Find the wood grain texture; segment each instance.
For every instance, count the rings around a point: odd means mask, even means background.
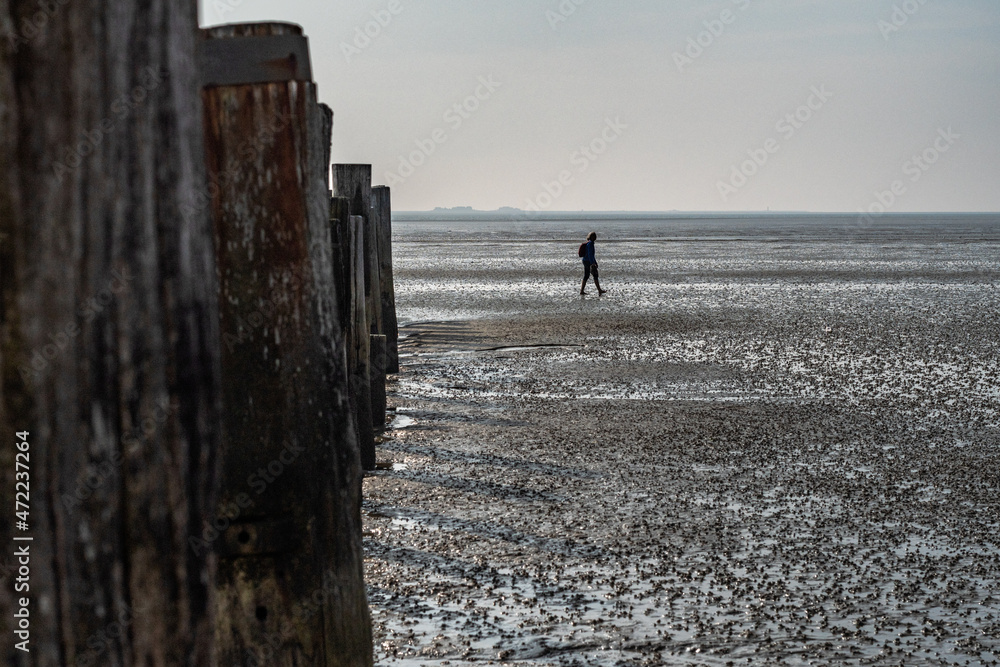
[[[330,208],[330,217],[332,252],[334,260],[335,282],[339,319],[342,324],[344,339],[349,339],[351,332],[351,302],[352,296],[350,270],[351,263],[350,254],[350,204],[348,199],[343,197],[332,197]],[[348,354],[348,363],[350,369],[351,359]]]
[[[386,336],[382,334],[370,334],[370,365],[372,378],[386,378],[387,348]],[[383,379],[381,382],[372,382],[372,425],[376,432],[381,432],[385,430],[385,423],[387,403],[386,384]]]
[[[218,317],[211,227],[195,196],[204,182],[200,100],[195,65],[196,5],[186,0],[155,0],[137,5],[119,0],[48,4],[42,21],[38,3],[19,0],[0,3],[0,27],[9,34],[0,56],[0,165],[0,273],[3,279],[0,301],[0,422],[3,505],[13,507],[9,439],[15,429],[31,432],[31,584],[32,652],[24,655],[4,641],[0,663],[15,665],[212,665],[214,555],[190,550],[187,543],[215,502],[219,415]],[[9,639],[13,600],[8,585],[0,593],[0,629]],[[9,545],[11,527],[9,512],[0,517],[0,537]]]
[[[372,214],[377,236],[381,311],[382,315],[381,330],[387,337],[385,369],[386,373],[399,373],[398,346],[398,324],[395,305],[394,282],[392,264],[391,192],[388,186],[375,186],[372,190]]]
[[[365,334],[380,333],[381,320],[380,293],[377,274],[377,237],[372,223],[371,202],[371,164],[333,164],[332,169],[333,196],[349,199],[350,214],[359,218],[361,223],[361,234],[356,237],[352,236],[352,257],[359,250],[363,282],[360,290],[354,289],[356,305],[364,314],[363,325],[356,324],[354,329],[357,334],[353,341],[358,365],[352,385],[352,397],[356,402],[357,426],[363,466],[366,470],[374,469],[375,460],[373,427],[368,426],[377,422],[378,418],[373,412],[373,405],[379,403],[377,383],[385,381],[371,374],[370,342]],[[368,394],[366,399],[362,394],[365,390]]]
[[[381,333],[381,323],[380,290],[378,273],[379,269],[377,251],[378,238],[374,224],[371,210],[372,204],[371,165],[363,164],[334,164],[332,168],[332,180],[334,196],[349,198],[351,207],[351,215],[359,216],[363,219],[365,244],[364,267],[365,285],[366,319],[369,333]]]
[[[371,401],[370,336],[367,332],[368,326],[364,278],[365,238],[364,219],[360,216],[350,216],[350,238],[349,245],[351,257],[352,295],[352,331],[351,340],[353,347],[351,354],[355,361],[355,366],[351,375],[351,395],[356,407],[356,415],[362,467],[366,470],[374,469],[376,461]]]
[[[346,347],[340,321],[327,178],[332,115],[317,103],[315,85],[307,80],[204,89],[208,175],[217,186],[212,199],[220,282],[225,431],[221,498],[217,512],[220,527],[217,638],[221,665],[250,661],[282,667],[309,665],[371,665],[371,630],[361,566],[360,457],[349,409]],[[242,27],[211,38],[238,39],[240,34],[261,34],[263,26]]]
[[[350,201],[344,197],[334,197],[331,204],[331,226],[339,317],[344,327],[343,335],[346,347],[352,421],[359,445],[363,469],[372,470],[375,464],[374,445],[374,433],[371,416],[370,365],[370,353],[359,336],[365,336],[367,329],[365,305],[363,251],[363,220],[353,220],[350,214]]]

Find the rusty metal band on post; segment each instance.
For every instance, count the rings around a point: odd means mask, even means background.
[[[312,78],[307,36],[294,34],[202,39],[199,44],[199,58],[203,87],[270,83],[296,80],[310,82]]]

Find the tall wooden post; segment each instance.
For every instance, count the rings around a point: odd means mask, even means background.
[[[331,229],[334,243],[335,269],[337,273],[337,294],[339,315],[344,328],[344,336],[347,352],[347,367],[349,379],[349,400],[363,468],[369,470],[375,467],[374,439],[371,414],[370,368],[370,351],[358,336],[366,336],[367,326],[364,293],[364,244],[363,219],[358,216],[356,221],[350,214],[350,201],[344,197],[334,197],[331,204]]]
[[[361,216],[350,216],[350,236],[349,247],[351,256],[350,271],[352,278],[351,290],[352,296],[352,333],[350,338],[353,348],[351,355],[355,361],[355,366],[351,376],[352,382],[352,399],[355,403],[362,467],[367,470],[374,469],[376,463],[371,400],[370,347],[370,335],[366,333],[368,329],[364,282],[365,235],[364,220]]]
[[[382,334],[382,325],[381,292],[378,271],[378,238],[373,221],[372,210],[371,165],[363,164],[334,164],[332,174],[333,191],[335,196],[348,198],[350,202],[351,214],[361,217],[363,222],[364,253],[363,257],[364,277],[364,286],[365,330],[370,334]],[[370,359],[364,363],[368,368],[367,382],[370,393],[368,411],[370,423],[380,428],[384,423],[385,416],[384,409],[379,415],[375,407],[384,404],[384,399],[380,399],[380,394],[384,395],[385,376],[376,377],[371,374]],[[370,348],[370,343],[365,343],[366,347]]]
[[[381,309],[376,307],[379,302],[379,296],[377,276],[378,265],[376,257],[377,237],[372,222],[371,208],[372,204],[371,165],[363,164],[334,164],[332,168],[332,180],[334,197],[346,197],[350,202],[351,215],[361,216],[363,223],[365,245],[364,266],[367,333],[381,333]]]
[[[350,247],[350,203],[348,199],[343,197],[332,197],[330,211],[331,237],[334,259],[335,281],[338,311],[338,320],[342,323],[343,333],[347,341],[348,357],[348,371],[352,370],[352,361],[350,353],[351,346],[349,340],[352,330],[352,279],[350,271],[351,262]]]
[[[373,380],[371,385],[372,407],[372,425],[376,431],[381,432],[385,430],[385,421],[387,406],[386,384],[385,380],[387,373],[386,365],[388,356],[386,338],[385,334],[370,334],[370,373]]]
[[[386,349],[385,372],[390,373],[399,373],[398,348],[398,324],[396,316],[392,262],[391,221],[391,205],[390,188],[386,186],[375,186],[372,190],[372,214],[377,236],[381,310],[382,316],[382,332],[386,337]]]
[[[0,543],[30,570],[30,588],[16,592],[10,578],[0,588],[0,665],[42,667],[98,665],[213,665],[213,554],[190,550],[188,536],[200,531],[214,504],[220,414],[218,316],[211,225],[196,195],[205,188],[199,89],[195,64],[196,4],[185,0],[155,0],[127,5],[106,0],[44,4],[0,1],[0,23],[4,36],[0,54],[0,506]],[[30,495],[22,524],[14,525],[15,473]],[[31,631],[26,653],[16,648],[23,597]]]
[[[330,117],[316,102],[316,86],[310,81],[308,47],[298,25],[269,23],[225,26],[204,31],[203,49],[206,156],[213,194],[211,204],[219,263],[225,427],[222,492],[217,512],[219,567],[217,638],[221,665],[253,663],[279,667],[371,665],[371,632],[362,573],[359,454],[349,415],[346,356],[336,304],[327,182]]]

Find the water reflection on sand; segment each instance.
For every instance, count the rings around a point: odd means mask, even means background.
[[[380,665],[676,665],[993,665],[1000,659],[1000,441],[998,360],[1000,221],[967,218],[891,220],[881,229],[851,229],[850,220],[739,221],[704,231],[704,220],[681,224],[585,222],[460,225],[396,224],[394,256],[404,372],[391,389],[397,427],[379,447],[379,458],[395,463],[365,480],[366,563]],[[574,239],[595,228],[606,296],[579,298]]]

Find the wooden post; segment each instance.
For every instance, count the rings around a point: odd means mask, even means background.
[[[324,170],[324,183],[328,183],[332,154],[332,136],[334,117],[333,111],[327,104],[319,103],[322,123],[321,136],[325,137],[323,145],[323,155],[322,164],[325,165]],[[327,187],[327,194],[328,198],[332,199],[332,190]]]
[[[220,553],[217,625],[219,664],[342,666],[371,665],[371,631],[362,572],[359,454],[349,415],[347,367],[337,308],[327,185],[330,115],[317,104],[315,85],[310,81],[308,49],[298,25],[269,23],[224,26],[203,31],[204,103],[207,164],[213,192],[211,207],[219,265],[225,426],[222,492],[214,523],[220,535],[215,545]]]
[[[333,189],[335,196],[346,197],[350,200],[351,214],[361,217],[363,221],[364,253],[363,257],[364,275],[365,329],[369,334],[382,334],[382,328],[381,287],[380,288],[378,253],[378,237],[373,221],[372,210],[371,165],[363,164],[334,164],[332,174]],[[369,403],[369,423],[378,424],[384,423],[385,415],[376,413],[376,406],[384,402],[378,397],[384,394],[385,377],[371,374],[370,359],[366,354],[363,358],[368,369],[367,382],[370,394]],[[374,466],[374,450],[372,450],[372,466]]]
[[[352,371],[352,358],[350,354],[351,345],[349,341],[352,330],[352,287],[353,279],[350,271],[351,265],[350,242],[350,205],[349,200],[343,197],[333,197],[331,201],[330,214],[332,248],[334,259],[335,281],[338,311],[338,318],[341,323],[348,353],[348,371]]]
[[[398,326],[395,305],[392,262],[391,227],[391,207],[390,188],[386,186],[377,186],[372,189],[372,212],[377,235],[381,309],[382,315],[382,330],[387,339],[385,373],[399,373],[398,346]]]
[[[354,427],[360,449],[362,467],[367,470],[375,469],[374,434],[371,424],[370,351],[358,337],[366,334],[367,328],[364,294],[364,269],[363,265],[364,249],[363,219],[358,216],[356,221],[350,214],[350,201],[344,197],[334,197],[331,204],[331,227],[334,244],[338,307],[347,353],[347,367],[349,379],[349,398]]]
[[[0,53],[0,502],[4,509],[0,537],[8,562],[30,566],[30,588],[15,593],[13,575],[0,586],[0,664],[45,667],[68,665],[214,665],[213,554],[190,550],[188,536],[200,532],[214,505],[220,417],[218,315],[211,225],[195,194],[205,189],[199,89],[195,60],[196,5],[186,0],[129,4],[99,0],[39,6],[0,0],[0,22],[6,35]],[[15,649],[21,598],[27,598],[31,653]],[[31,490],[23,525],[15,527],[15,473]]]
[[[377,275],[378,266],[377,259],[377,236],[372,225],[372,212],[371,164],[334,164],[332,168],[332,180],[334,197],[347,197],[350,202],[351,215],[362,217],[363,223],[365,248],[364,263],[366,318],[368,333],[381,333],[381,308],[377,307],[380,298]]]
[[[375,430],[380,432],[385,430],[385,421],[387,405],[386,392],[386,384],[384,380],[386,376],[387,352],[386,336],[382,334],[371,334],[370,339],[370,361],[371,375],[373,379],[383,378],[383,381],[372,381],[372,423]]]
[[[351,375],[351,396],[355,404],[355,413],[359,438],[362,467],[366,470],[372,470],[376,466],[371,398],[370,349],[370,335],[368,334],[364,284],[364,268],[365,246],[364,221],[361,216],[350,216],[350,247],[351,259],[350,270],[352,278],[351,290],[352,296],[352,328],[351,341],[353,348],[351,355],[355,361],[355,367]]]
[[[382,335],[381,283],[379,276],[378,239],[373,219],[370,214],[365,224],[365,255],[364,259],[366,310],[368,324],[371,335]],[[369,364],[371,400],[372,423],[380,432],[384,426],[386,404],[385,393],[386,377],[384,357],[377,366]]]

